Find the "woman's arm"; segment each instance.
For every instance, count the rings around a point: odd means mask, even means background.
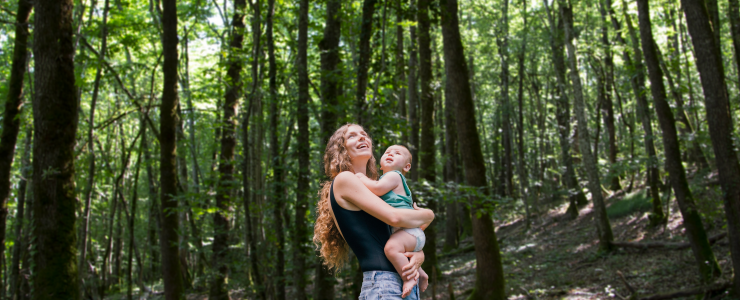
[[[337,200],[341,199],[377,218],[387,224],[395,227],[414,228],[423,226],[427,226],[434,220],[434,214],[431,210],[425,209],[397,209],[392,207],[370,191],[352,172],[342,172],[335,178],[334,185],[334,193]]]
[[[364,174],[360,173],[355,174],[366,187],[374,194],[378,196],[382,196],[396,188],[401,182],[401,178],[399,174],[395,172],[391,172],[379,180],[376,181],[369,178]]]

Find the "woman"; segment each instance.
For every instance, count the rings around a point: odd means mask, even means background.
[[[375,158],[372,153],[372,141],[360,125],[348,124],[339,128],[329,139],[324,156],[325,172],[332,180],[325,183],[321,191],[318,206],[318,214],[314,230],[314,242],[318,247],[326,265],[331,269],[339,270],[347,261],[348,245],[358,258],[363,274],[363,281],[360,299],[377,299],[381,295],[386,299],[401,299],[403,281],[384,253],[384,247],[391,234],[390,226],[413,228],[419,227],[426,228],[433,220],[434,214],[431,210],[418,208],[411,210],[393,208],[367,189],[354,174],[360,172],[373,179],[377,179],[378,175]],[[418,269],[425,257],[422,252],[406,254],[411,258],[402,275],[408,278],[418,278]],[[418,300],[418,284],[409,296],[404,300]]]

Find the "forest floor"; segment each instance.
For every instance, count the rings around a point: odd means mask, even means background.
[[[581,207],[578,219],[570,220],[565,215],[567,202],[538,215],[528,230],[522,218],[497,223],[497,236],[501,247],[508,299],[622,299],[630,297],[630,293],[617,272],[622,273],[629,284],[642,297],[659,293],[666,293],[700,286],[697,265],[690,249],[677,250],[620,248],[607,255],[599,251],[592,204]],[[615,240],[621,242],[687,242],[679,210],[674,198],[669,205],[670,214],[665,226],[650,227],[647,211],[644,207],[625,216],[610,218]],[[443,274],[435,290],[429,289],[421,295],[423,299],[465,299],[472,292],[475,282],[475,255],[471,238],[462,241],[460,248],[468,251],[440,255],[440,268]],[[709,188],[703,194],[695,195],[709,237],[724,232],[723,226],[725,222],[719,196],[715,189]],[[712,247],[723,274],[719,281],[727,282],[733,277],[729,247],[726,238],[716,243]],[[608,198],[607,205],[611,206],[621,201],[633,201],[642,191],[634,191],[626,196]],[[450,289],[454,294],[454,298],[450,297]]]

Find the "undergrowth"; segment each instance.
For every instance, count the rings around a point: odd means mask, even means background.
[[[650,211],[652,207],[651,198],[647,194],[647,189],[636,191],[626,195],[620,200],[614,203],[607,208],[607,216],[612,219],[618,218],[638,213]]]

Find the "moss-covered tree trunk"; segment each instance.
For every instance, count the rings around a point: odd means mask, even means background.
[[[74,164],[79,102],[76,96],[74,65],[74,45],[72,16],[73,0],[41,0],[35,2],[36,13],[34,27],[34,67],[35,97],[33,101],[34,129],[33,160],[33,222],[34,250],[32,254],[34,263],[31,278],[33,285],[32,299],[79,299],[76,240],[76,212],[77,202],[75,190]]]
[[[669,172],[671,182],[684,220],[683,225],[686,230],[702,281],[708,283],[720,275],[721,271],[710,246],[702,222],[687,181],[681,159],[680,149],[674,117],[666,98],[666,93],[663,81],[663,74],[658,61],[659,57],[657,46],[653,38],[648,0],[637,0],[639,15],[639,24],[642,46],[649,75],[654,104],[661,127],[666,159],[666,166]]]
[[[610,223],[606,213],[606,208],[601,190],[599,172],[596,160],[591,151],[590,144],[590,139],[585,109],[585,102],[583,93],[581,80],[578,69],[576,48],[573,44],[573,21],[572,8],[569,3],[564,0],[559,0],[560,9],[560,13],[564,23],[565,33],[565,43],[568,54],[568,63],[570,70],[570,77],[572,85],[574,97],[574,105],[578,124],[579,138],[582,140],[579,144],[582,156],[583,165],[588,177],[589,182],[588,186],[592,196],[592,201],[594,206],[596,227],[599,239],[599,246],[601,250],[608,251],[612,248],[613,235]]]
[[[162,69],[164,79],[160,113],[160,182],[161,216],[162,222],[160,243],[162,259],[162,271],[165,289],[165,299],[170,300],[179,300],[185,297],[178,245],[179,239],[179,223],[177,210],[178,206],[177,196],[178,192],[177,159],[177,142],[176,144],[178,94],[177,87],[177,72],[178,60],[177,47],[178,43],[177,30],[177,0],[162,0],[163,11],[162,16],[162,43],[164,60]]]
[[[709,126],[710,136],[716,159],[725,208],[733,268],[737,274],[740,268],[740,166],[733,141],[734,126],[731,115],[731,108],[725,78],[725,73],[719,46],[715,41],[706,9],[702,0],[681,0],[682,6],[686,16],[688,28],[695,51],[696,63],[700,76],[705,98],[706,118]],[[735,276],[733,280],[733,293],[737,296],[740,290],[740,276]]]
[[[486,170],[475,118],[475,111],[462,42],[459,29],[457,0],[442,0],[440,4],[446,74],[452,94],[456,95],[456,122],[461,154],[465,168],[467,184],[479,188],[483,191],[482,198],[490,194],[486,179]],[[490,212],[482,209],[480,197],[471,197],[475,212],[472,218],[473,230],[477,265],[475,289],[470,299],[492,299],[501,300],[506,299],[505,292],[505,280],[499,247]]]

